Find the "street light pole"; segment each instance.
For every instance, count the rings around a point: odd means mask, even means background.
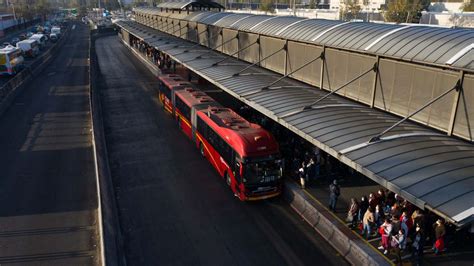
[[[296,0],[293,0],[293,15],[296,16]]]
[[[16,18],[16,14],[15,10],[14,3],[13,3],[8,0],[7,1],[7,6],[10,6],[11,5],[14,18],[15,22],[16,23],[17,23]]]

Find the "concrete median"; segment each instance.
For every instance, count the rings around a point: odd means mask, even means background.
[[[123,249],[123,241],[122,231],[119,220],[119,211],[109,166],[107,147],[105,139],[104,126],[102,118],[102,108],[100,98],[100,91],[105,85],[101,79],[101,73],[95,48],[95,41],[99,38],[107,36],[116,35],[116,31],[103,29],[101,30],[92,30],[91,33],[89,54],[90,52],[90,72],[89,72],[91,115],[93,127],[93,141],[96,169],[96,174],[98,190],[99,209],[98,211],[101,218],[100,225],[102,233],[101,245],[103,246],[103,259],[106,265],[126,265],[125,253]]]
[[[307,195],[298,185],[293,182],[286,182],[283,196],[293,209],[311,226],[321,235],[327,240],[330,245],[334,248],[353,265],[392,265],[392,263],[371,247],[364,241],[353,233],[347,226],[336,218],[323,206]]]

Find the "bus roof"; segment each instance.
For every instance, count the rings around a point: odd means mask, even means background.
[[[233,147],[235,151],[243,157],[254,156],[261,156],[278,153],[279,149],[276,141],[270,133],[258,125],[247,121],[239,115],[229,108],[215,107],[208,107],[208,108],[197,112],[202,118],[213,122],[208,124],[228,143]]]
[[[184,103],[190,107],[200,104],[204,104],[208,103],[210,105],[218,107],[220,105],[212,98],[203,92],[190,87],[189,87],[182,90],[176,91],[176,96],[178,96]]]
[[[165,86],[169,88],[177,86],[187,86],[192,87],[192,84],[189,82],[184,80],[181,76],[173,74],[166,74],[164,75],[159,75],[158,77],[160,81],[164,83]]]

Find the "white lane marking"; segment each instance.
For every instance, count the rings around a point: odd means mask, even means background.
[[[73,25],[72,28],[72,30],[74,30],[76,26],[77,25]]]

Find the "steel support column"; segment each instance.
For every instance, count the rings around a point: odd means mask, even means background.
[[[376,91],[378,79],[379,73],[379,68],[380,58],[377,54],[376,61],[376,65],[375,74],[372,91],[371,96],[371,100],[370,107],[373,108],[375,104]]]
[[[461,89],[455,91],[455,95],[453,104],[451,112],[449,125],[448,128],[448,135],[450,136],[453,134],[455,123],[457,113],[459,102],[460,97],[463,92],[462,87],[463,89],[464,77],[464,71],[461,71],[459,75],[460,75],[460,83]]]

